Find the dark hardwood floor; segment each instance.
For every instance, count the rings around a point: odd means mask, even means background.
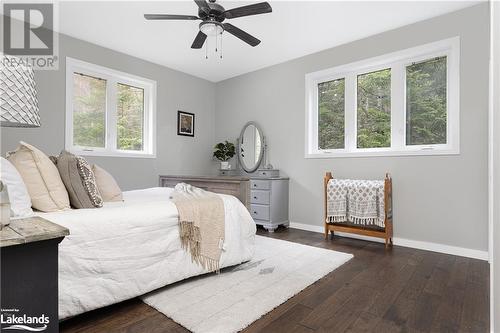
[[[387,252],[382,244],[339,237],[326,241],[321,234],[293,229],[280,229],[272,235],[260,229],[257,234],[313,246],[346,252],[354,254],[354,258],[255,322],[242,332],[472,332],[489,332],[489,264],[483,261],[396,246]],[[186,329],[136,298],[128,301],[84,314],[61,323],[61,332],[188,332]]]

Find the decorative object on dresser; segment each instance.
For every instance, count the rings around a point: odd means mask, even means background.
[[[189,136],[194,137],[195,121],[195,115],[192,113],[182,111],[178,111],[177,120],[177,134],[183,136]]]
[[[205,190],[212,192],[232,195],[236,197],[248,208],[250,207],[250,180],[248,177],[238,176],[231,177],[223,176],[185,176],[159,175],[159,187],[170,187],[174,188],[178,183],[186,183]]]
[[[58,309],[58,244],[70,233],[68,229],[48,221],[40,217],[32,217],[12,220],[10,225],[0,231],[1,275],[2,314],[3,320],[1,329],[6,330],[10,328],[15,330],[59,332]],[[8,318],[19,318],[25,316],[26,319],[37,318],[38,323],[33,323],[29,321],[9,323]]]
[[[223,170],[227,170],[231,169],[231,167],[228,162],[235,154],[236,153],[234,144],[226,140],[225,142],[221,142],[215,145],[214,149],[213,156],[220,161],[220,169]]]
[[[387,172],[384,180],[380,181],[372,180],[368,181],[364,180],[344,180],[334,179],[331,172],[327,172],[324,178],[324,213],[325,239],[330,232],[332,237],[335,231],[348,233],[352,233],[367,236],[376,237],[384,239],[386,248],[392,245],[393,230],[392,197],[392,179]]]

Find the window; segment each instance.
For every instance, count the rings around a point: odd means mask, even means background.
[[[143,134],[144,112],[144,89],[118,83],[118,103],[117,108],[118,114],[117,127],[117,146],[119,150],[123,150],[142,151],[144,142]]]
[[[391,80],[391,73],[390,69],[385,69],[379,71],[363,74],[357,76],[357,148],[390,147],[390,138],[391,94],[391,88],[390,84]]]
[[[156,83],[153,81],[73,59],[67,57],[66,72],[67,89],[66,128],[66,149],[82,155],[143,157],[155,157],[155,129],[154,125],[155,113]]]
[[[320,149],[339,149],[344,148],[344,128],[345,116],[344,103],[345,79],[338,79],[318,84],[318,97],[319,101],[318,106],[318,113],[319,120],[318,124],[319,130],[319,145]]]
[[[459,37],[449,39],[396,52],[382,56],[313,73],[306,74],[306,158],[321,158],[351,156],[431,155],[438,154],[459,154]]]
[[[446,56],[437,58],[413,64],[406,67],[406,145],[421,145],[446,144],[446,135],[447,131],[446,126],[447,119],[446,106]]]
[[[106,107],[106,80],[93,77],[78,73],[73,73],[73,130],[74,128],[73,139],[74,145],[85,147],[94,147],[105,148]]]

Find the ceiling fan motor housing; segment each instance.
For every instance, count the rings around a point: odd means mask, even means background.
[[[219,22],[223,22],[225,19],[224,13],[225,9],[221,5],[217,4],[214,2],[210,2],[206,4],[210,9],[208,13],[207,13],[202,9],[204,8],[199,8],[198,13],[199,17],[203,20],[213,20]]]

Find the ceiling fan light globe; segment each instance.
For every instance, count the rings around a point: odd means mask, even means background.
[[[220,24],[208,22],[206,23],[204,23],[200,24],[200,31],[204,33],[205,35],[210,36],[215,36],[223,33],[224,29],[223,28]]]

